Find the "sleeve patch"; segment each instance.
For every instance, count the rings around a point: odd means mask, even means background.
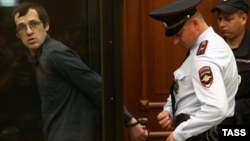
[[[205,40],[201,42],[197,51],[197,56],[202,55],[205,53],[208,42],[208,40]]]
[[[210,67],[209,66],[206,66],[202,67],[199,71],[199,75],[201,84],[205,87],[208,88],[212,85],[213,81],[213,75]]]

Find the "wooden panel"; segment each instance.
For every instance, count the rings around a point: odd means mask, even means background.
[[[120,18],[121,13],[120,6],[122,7],[121,0],[105,0],[105,2],[101,3],[101,9],[100,7],[101,13],[101,32],[100,30],[101,38],[102,73],[103,83],[103,141],[123,141],[123,125],[123,108],[122,85],[122,81],[121,50],[121,16]],[[116,5],[116,8],[113,6]]]

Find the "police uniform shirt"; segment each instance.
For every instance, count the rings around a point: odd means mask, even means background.
[[[227,117],[232,117],[234,114],[235,101],[234,100],[238,85],[237,80],[237,68],[234,56],[231,49],[221,37],[215,33],[211,26],[207,30],[200,35],[195,45],[191,48],[189,57],[183,63],[174,73],[176,84],[175,83],[174,93],[176,101],[176,109],[175,116],[182,113],[190,115],[190,119],[181,123],[174,131],[173,134],[176,140],[181,141],[200,134],[223,121]],[[171,99],[169,95],[168,101],[164,107],[164,110],[168,110],[172,114]]]

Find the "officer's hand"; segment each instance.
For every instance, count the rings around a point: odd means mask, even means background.
[[[168,111],[163,110],[163,111],[159,113],[157,117],[160,125],[161,125],[161,127],[167,130],[171,130],[172,129],[172,125],[173,121]]]

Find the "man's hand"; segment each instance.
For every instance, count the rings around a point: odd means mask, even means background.
[[[163,110],[163,111],[158,114],[157,118],[159,122],[159,123],[161,126],[163,128],[167,130],[172,130],[173,129],[172,125],[173,121],[168,111]]]
[[[131,141],[145,141],[147,139],[148,135],[148,129],[147,131],[146,126],[142,125],[139,123],[131,127],[126,127],[128,128],[129,136]],[[137,122],[138,121],[134,118],[132,118],[128,125],[131,125]]]

